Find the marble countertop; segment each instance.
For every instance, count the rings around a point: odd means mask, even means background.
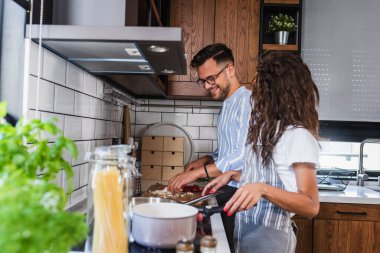
[[[363,187],[352,185],[348,185],[344,191],[330,191],[320,190],[319,193],[320,202],[333,203],[341,203],[362,204],[380,204],[380,193],[370,189]]]

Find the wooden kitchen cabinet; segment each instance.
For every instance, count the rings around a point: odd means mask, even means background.
[[[308,219],[296,216],[292,219],[296,222],[298,228],[296,253],[351,253],[380,253],[380,206],[376,205],[352,204],[330,203],[321,203],[319,214],[313,219]]]
[[[380,252],[380,206],[376,205],[342,204],[328,203],[322,203],[318,216],[314,219],[313,230],[313,253],[337,253],[341,252],[350,253],[355,253],[359,252],[364,253],[376,253]]]
[[[214,43],[224,43],[233,50],[237,72],[241,84],[248,84],[252,81],[255,71],[259,50],[259,30],[260,0],[171,0],[171,26],[179,26],[183,28],[185,49],[187,65],[189,65],[191,60],[196,53],[205,46]],[[169,77],[168,94],[169,97],[190,97],[211,98],[206,90],[195,83],[197,76],[196,72],[188,66],[187,73],[187,75],[173,75]]]

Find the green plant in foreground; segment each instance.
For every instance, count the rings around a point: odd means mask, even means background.
[[[289,15],[280,13],[276,15],[272,15],[270,20],[269,23],[268,29],[268,33],[273,33],[281,31],[293,32],[296,31],[297,27],[297,26],[293,17]]]
[[[15,127],[5,123],[1,123],[6,114],[6,102],[0,102],[0,252],[15,253],[67,253],[71,247],[85,238],[87,233],[87,228],[84,215],[66,212],[64,208],[67,202],[65,191],[52,182],[62,168],[66,174],[70,184],[73,173],[71,166],[62,156],[66,151],[75,158],[77,154],[77,148],[71,140],[63,136],[62,132],[56,126],[53,119],[44,122],[37,119],[25,124],[21,119]],[[56,137],[54,144],[49,144],[48,140],[41,138],[41,132],[47,132]]]

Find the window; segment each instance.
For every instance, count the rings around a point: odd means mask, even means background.
[[[356,142],[343,142],[325,141],[321,141],[320,143],[322,147],[320,154],[320,166],[319,170],[330,170],[333,168],[339,168],[348,170],[353,171],[357,171],[359,166],[360,143]],[[371,176],[375,176],[380,175],[380,144],[372,143],[365,143],[363,150],[363,165],[366,173]]]

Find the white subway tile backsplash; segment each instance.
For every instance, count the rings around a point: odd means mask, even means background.
[[[201,152],[205,153],[212,152],[212,140],[194,140],[195,152]]]
[[[200,139],[207,139],[216,140],[217,138],[217,129],[214,127],[200,127]]]
[[[90,117],[95,118],[102,118],[103,114],[103,108],[102,110],[103,105],[103,101],[99,99],[91,97],[90,98]]]
[[[86,118],[82,118],[82,139],[85,140],[94,139],[95,137],[95,119]]]
[[[59,114],[49,113],[45,112],[41,112],[41,120],[45,120],[54,118],[57,120],[55,124],[60,130],[64,131],[64,116]],[[49,140],[50,141],[54,141],[55,139],[55,137],[46,131],[41,133],[41,137]]]
[[[65,136],[74,140],[80,140],[82,136],[82,118],[78,117],[70,116],[65,116],[64,132]]]
[[[201,101],[197,100],[175,100],[175,105],[178,106],[184,105],[193,106],[199,106],[201,103]]]
[[[75,92],[75,105],[74,114],[80,116],[89,117],[90,115],[90,96],[77,92]]]
[[[193,139],[199,139],[199,127],[188,127],[184,126],[183,128],[188,132]]]
[[[162,113],[162,122],[167,122],[174,123],[178,124],[182,126],[187,124],[187,114],[179,113]]]
[[[159,122],[161,122],[161,113],[151,112],[140,112],[136,113],[136,124],[151,124]]]
[[[218,114],[220,110],[221,109],[206,108],[201,108],[199,112],[200,113],[209,113]]]
[[[217,140],[213,140],[212,150],[215,151],[217,149],[218,145],[218,144]]]
[[[55,54],[47,50],[44,50],[43,57],[43,70],[42,75],[44,79],[63,85],[65,85],[66,81],[66,61],[62,58],[59,57]]]
[[[54,84],[50,82],[40,79],[39,86],[39,98],[38,109],[40,110],[49,111],[53,111],[54,107]],[[28,99],[28,107],[31,109],[37,109],[37,102],[36,104],[37,96],[37,78],[33,76],[30,76],[29,80]]]
[[[89,164],[87,163],[80,165],[80,187],[82,187],[88,184],[89,174]]]
[[[87,152],[89,152],[90,142],[88,141],[80,141],[76,142],[76,143],[78,151],[78,157],[77,159],[73,161],[73,166],[84,163],[85,162],[84,158],[85,158]]]
[[[79,188],[80,186],[80,167],[82,166],[75,166],[71,169],[73,169],[74,175],[72,179],[73,181],[73,189],[75,190]]]
[[[142,137],[143,135],[147,129],[147,125],[135,125],[134,128],[134,136],[137,137]]]
[[[154,99],[149,99],[149,111],[152,112],[174,112],[174,100],[170,100]],[[170,107],[162,106],[151,106],[151,104],[156,105],[170,105]]]
[[[27,114],[26,117],[27,115],[27,120],[40,119],[40,114],[42,113],[38,111],[38,112],[35,110],[28,110]]]
[[[96,120],[95,127],[95,139],[104,138],[105,138],[105,136],[106,126],[105,121],[101,120]]]
[[[76,66],[68,62],[67,64],[66,81],[66,86],[79,91],[83,91],[84,85],[84,71]]]
[[[29,64],[30,68],[30,74],[32,74],[36,76],[38,75],[38,55],[39,51],[38,44],[32,42],[30,48],[30,60]],[[43,66],[43,56],[44,50],[42,46],[41,49],[41,60],[40,58],[41,63],[40,70],[40,74],[42,74]]]
[[[95,77],[89,73],[88,72],[84,72],[84,90],[83,88],[84,93],[94,96],[97,96],[97,81]]]
[[[87,194],[87,187],[83,187],[74,191],[73,192],[71,196],[71,200],[70,205],[72,206],[80,202],[86,198]]]
[[[103,102],[103,119],[107,120],[111,120],[112,112],[112,104],[108,102],[104,101]]]
[[[204,106],[218,106],[222,107],[223,103],[223,101],[201,101],[201,105]]]
[[[97,96],[98,98],[103,99],[104,97],[104,82],[102,80],[98,79],[97,80],[96,84],[97,86]]]
[[[67,114],[73,114],[74,112],[74,91],[57,85],[56,84],[55,89],[55,90],[54,111],[57,112]]]
[[[213,122],[213,115],[211,114],[189,114],[188,117],[188,126],[212,126]]]
[[[217,126],[218,115],[216,114],[217,115],[213,115],[213,122],[212,126]]]

